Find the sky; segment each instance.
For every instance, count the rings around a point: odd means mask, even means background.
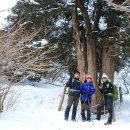
[[[63,90],[63,87],[59,87],[54,85],[48,84],[43,80],[38,83],[32,83],[27,81],[23,83],[18,84],[14,84],[15,87],[13,92],[17,95],[14,99],[16,98],[16,99],[13,106],[11,107],[6,107],[9,109],[0,114],[0,130],[72,130],[84,130],[89,129],[93,130],[98,129],[103,129],[107,130],[114,129],[121,129],[119,128],[128,129],[130,126],[130,113],[128,108],[130,108],[130,95],[123,95],[123,103],[120,103],[118,100],[114,108],[115,110],[115,117],[116,121],[111,123],[113,124],[111,125],[104,125],[104,122],[106,122],[108,118],[108,114],[102,116],[100,121],[94,120],[96,116],[92,114],[92,116],[93,122],[82,122],[80,112],[81,110],[80,103],[79,103],[77,111],[76,122],[71,121],[71,119],[72,107],[70,111],[69,120],[67,121],[64,120],[64,114],[67,102],[67,100],[68,96],[66,94],[65,97],[64,102],[61,111],[58,111],[58,106],[61,98],[61,94]],[[7,102],[8,97],[5,101]],[[11,100],[9,100],[11,105]]]
[[[4,24],[7,22],[3,19],[11,13],[7,10],[6,9],[12,8],[17,2],[19,0],[2,0],[1,4],[0,5],[0,27],[4,25]],[[7,11],[2,11],[5,10]]]

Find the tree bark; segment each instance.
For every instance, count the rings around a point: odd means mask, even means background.
[[[81,40],[80,42],[81,35],[80,34],[78,21],[77,14],[77,9],[76,4],[73,8],[72,13],[72,17],[73,31],[73,35],[75,42],[76,53],[77,59],[78,70],[79,70],[81,74],[80,77],[81,81],[83,82],[85,78],[85,72],[84,61],[84,57],[82,49],[83,51],[83,49],[81,45]]]
[[[103,47],[103,51],[102,62],[102,72],[106,74],[111,81],[112,83],[114,80],[114,76],[116,64],[116,57],[114,53],[116,52],[116,50],[113,46],[109,46],[107,47]],[[112,52],[109,51],[112,50]]]
[[[91,75],[93,78],[93,83],[95,87],[96,91],[95,95],[93,97],[93,104],[95,105],[97,103],[97,99],[96,96],[98,92],[99,94],[99,91],[97,91],[97,66],[96,64],[97,60],[96,51],[97,53],[96,49],[96,45],[97,39],[94,37],[90,36],[90,32],[92,32],[92,30],[95,31],[99,30],[98,29],[98,25],[101,13],[100,15],[101,6],[100,1],[101,0],[97,0],[97,2],[95,6],[94,13],[94,23],[93,28],[92,28],[90,20],[89,14],[85,7],[84,8],[84,4],[82,0],[77,0],[78,7],[79,7],[83,16],[84,21],[86,28],[86,38],[87,50],[87,54],[85,58],[87,58],[87,67],[88,65],[87,73]]]
[[[96,68],[97,70],[96,65],[96,39],[94,39],[88,38],[89,42],[88,40],[87,48],[87,52],[88,64],[88,74],[92,76],[93,78],[93,83],[95,87],[96,92],[93,97],[93,100],[92,105],[95,105],[97,102],[96,98],[97,92],[97,76],[95,75],[97,75],[96,71],[97,73]]]
[[[58,111],[61,111],[64,100],[66,90],[66,86],[64,86],[63,90],[59,104],[58,109]]]
[[[122,89],[123,88],[119,87],[119,91],[120,103],[124,102],[123,101]]]

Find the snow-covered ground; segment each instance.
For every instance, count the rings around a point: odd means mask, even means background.
[[[66,105],[67,98],[67,94],[65,97],[65,100],[63,104],[63,107],[61,111],[58,111],[58,106],[61,96],[62,90],[63,92],[63,87],[53,86],[55,85],[45,84],[44,82],[40,82],[40,83],[35,84],[35,86],[29,85],[28,84],[20,85],[17,84],[15,88],[18,90],[17,93],[19,92],[20,93],[19,98],[18,98],[16,103],[12,109],[2,113],[0,116],[0,130],[72,130],[70,129],[77,130],[81,130],[92,129],[90,130],[99,129],[116,129],[121,128],[126,129],[130,127],[130,111],[129,113],[130,107],[130,95],[124,95],[123,98],[123,102],[122,104],[116,103],[119,105],[116,105],[115,110],[116,122],[113,122],[112,125],[106,126],[103,123],[107,121],[108,115],[102,115],[102,117],[101,121],[98,121],[94,120],[90,122],[83,122],[81,121],[80,112],[80,103],[79,105],[77,113],[77,119],[79,118],[78,122],[74,122],[69,119],[69,121],[64,121],[64,113]],[[95,115],[92,115],[93,118],[95,118]],[[71,117],[71,110],[70,112],[70,119]]]

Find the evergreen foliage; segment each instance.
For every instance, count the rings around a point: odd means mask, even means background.
[[[72,8],[74,5],[74,3],[69,3],[69,1],[61,0],[54,0],[53,2],[50,0],[34,0],[33,2],[28,0],[19,0],[16,5],[12,9],[12,15],[8,16],[7,19],[10,22],[9,27],[13,26],[21,19],[24,29],[20,35],[24,37],[24,34],[28,34],[40,28],[40,30],[37,35],[30,40],[30,43],[24,43],[29,44],[35,41],[40,40],[44,38],[49,41],[45,48],[46,51],[49,47],[53,48],[53,52],[46,54],[46,57],[39,56],[38,62],[43,62],[47,59],[51,59],[51,65],[48,65],[48,68],[53,68],[57,70],[63,69],[68,70],[71,74],[77,67],[75,45],[73,37],[72,21]],[[124,12],[116,11],[110,8],[105,1],[100,1],[99,17],[95,18],[96,10],[96,6],[97,0],[90,1],[88,0],[84,0],[85,9],[89,11],[88,12],[90,17],[91,29],[87,35],[91,37],[97,38],[97,46],[101,52],[103,46],[109,46],[113,45],[117,48],[116,57],[117,62],[116,71],[120,72],[118,71],[125,65],[125,61],[127,61],[129,57],[129,53],[130,39],[128,33],[128,29],[125,28],[129,21],[128,22],[126,18]],[[79,9],[78,14],[79,27],[81,34],[81,38],[80,40],[82,44],[87,38],[86,36],[84,39],[83,35],[85,28],[84,23],[84,19]],[[95,20],[98,20],[98,30],[95,30],[93,24]],[[96,71],[101,71],[100,65],[97,65],[99,70]],[[97,64],[102,64],[98,61],[103,62],[98,59]],[[30,49],[26,47],[26,51],[30,51]],[[101,26],[102,23],[104,27]]]
[[[49,53],[46,55],[46,59],[51,59],[52,64],[55,63],[61,65],[59,69],[66,69],[71,68],[73,68],[69,66],[75,66],[76,60],[75,54],[74,43],[72,39],[72,33],[71,16],[70,9],[71,5],[69,5],[63,0],[54,0],[53,2],[49,0],[34,0],[34,2],[32,2],[24,0],[19,0],[16,5],[12,9],[12,15],[8,16],[8,20],[11,24],[10,23],[9,27],[13,26],[20,20],[22,20],[22,23],[24,26],[23,34],[22,32],[20,35],[28,34],[40,28],[40,30],[36,36],[31,39],[31,43],[24,43],[27,44],[31,44],[32,42],[40,40],[44,38],[48,41],[48,43],[44,49],[53,48],[53,52]],[[40,57],[39,61],[44,62]],[[26,48],[26,52],[31,50]],[[53,66],[54,65],[50,66],[47,66],[52,68]]]

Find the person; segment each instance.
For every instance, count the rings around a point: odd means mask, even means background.
[[[92,77],[89,75],[88,74],[85,78],[85,80],[80,89],[81,93],[81,114],[83,123],[85,121],[90,121],[91,119],[90,120],[91,116],[91,109],[90,111],[91,105],[92,96],[95,92],[95,89],[92,82]],[[85,115],[85,114],[85,110],[87,110],[87,119]]]
[[[79,101],[80,95],[80,87],[82,83],[79,78],[80,76],[80,72],[78,71],[76,71],[73,76],[74,77],[70,77],[70,78],[66,84],[66,87],[69,87],[68,98],[67,106],[65,111],[64,118],[67,122],[68,121],[69,115],[70,110],[72,105],[73,105],[72,114],[71,120],[74,121],[76,121],[75,117],[76,119],[76,114]]]
[[[101,119],[101,112],[104,108],[105,111],[104,107],[108,109],[109,116],[107,122],[103,124],[105,125],[109,125],[112,124],[113,112],[113,94],[114,92],[113,85],[110,81],[107,75],[104,73],[102,77],[102,87],[99,88],[100,91],[103,95],[104,99],[97,107],[97,115],[96,119],[99,120]]]

